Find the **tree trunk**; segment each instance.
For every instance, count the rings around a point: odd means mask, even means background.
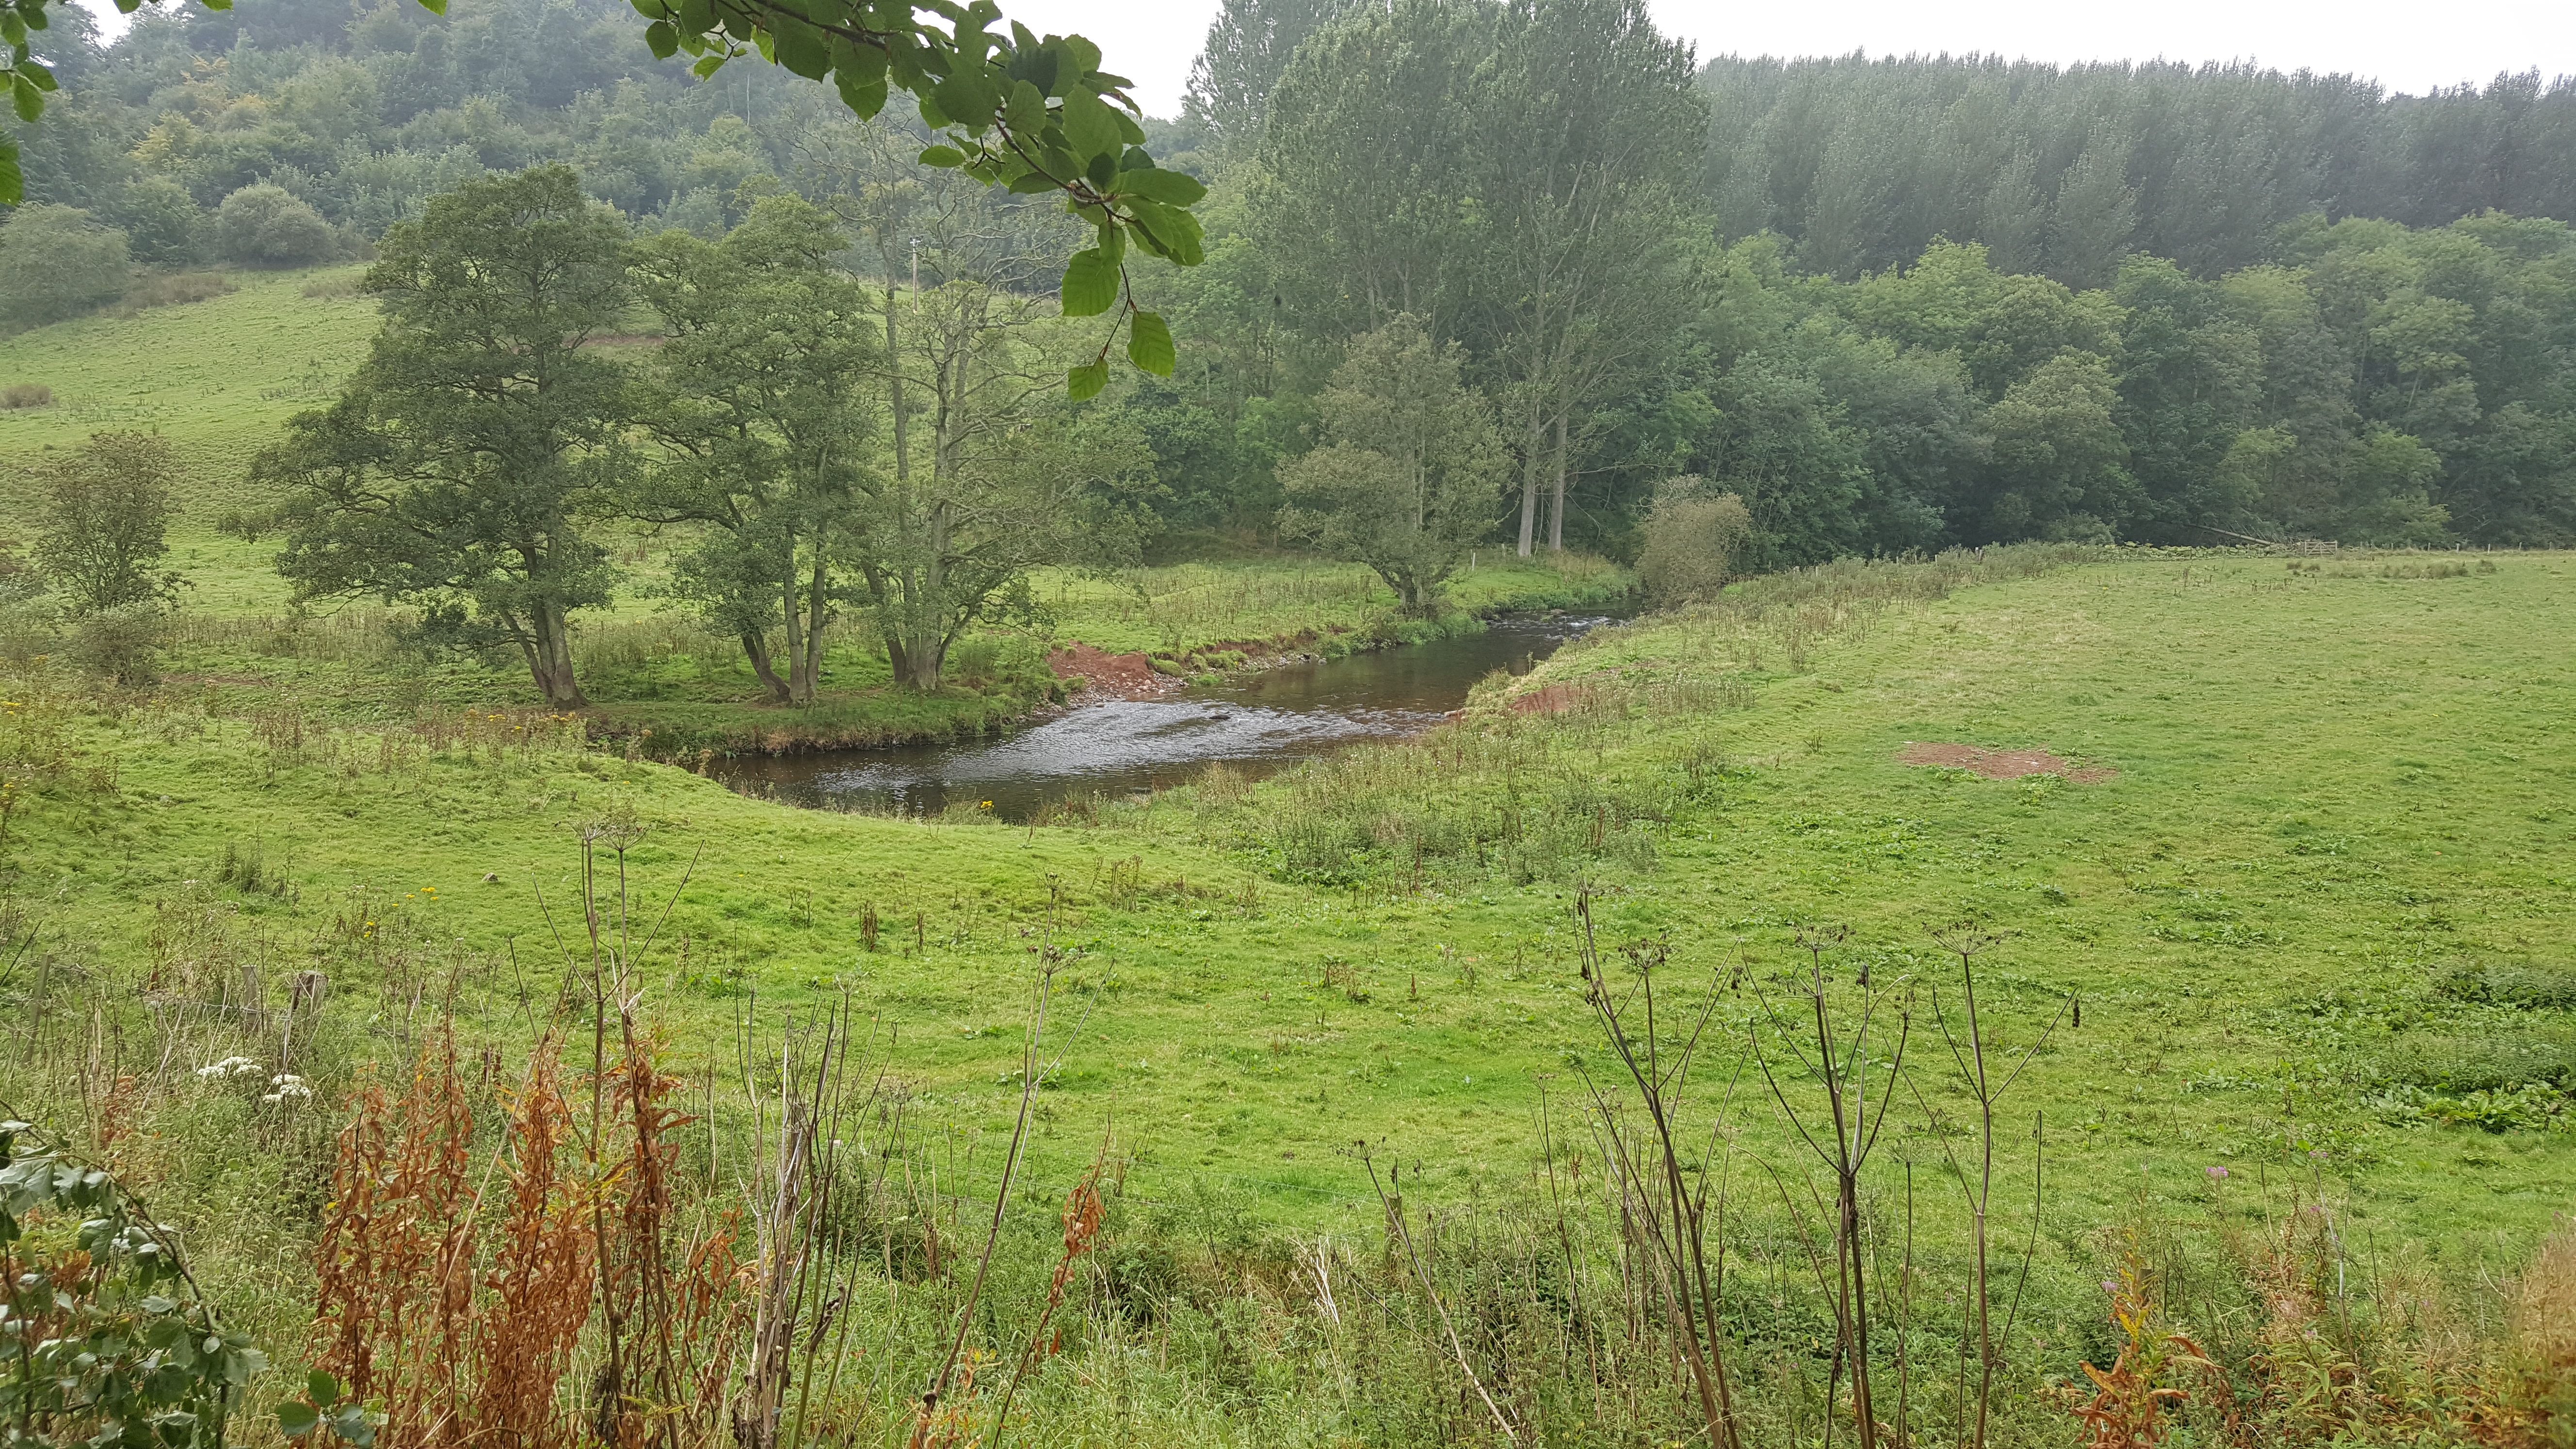
[[[1524,484],[1522,494],[1517,552],[1519,557],[1528,558],[1533,554],[1538,494],[1538,475],[1541,439],[1538,427],[1534,423],[1524,448]]]
[[[1563,548],[1563,535],[1566,500],[1568,458],[1567,453],[1567,425],[1564,413],[1560,412],[1555,421],[1556,472],[1550,517],[1548,546],[1551,552],[1561,552]]]
[[[772,664],[764,631],[746,628],[740,636],[751,666],[774,702],[784,703],[790,701],[792,695],[788,684],[778,676]]]
[[[588,703],[577,684],[570,654],[565,618],[560,607],[550,602],[540,602],[533,613],[534,646],[528,653],[535,684],[549,709],[562,710],[585,708]]]
[[[915,637],[900,653],[905,663],[900,681],[915,692],[930,693],[937,691],[941,684],[947,640],[935,636]]]
[[[828,572],[818,533],[811,577],[805,596],[806,619],[799,653],[791,662],[790,682],[795,704],[812,705],[818,695],[823,639],[827,624]]]

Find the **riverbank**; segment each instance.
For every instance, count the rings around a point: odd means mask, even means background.
[[[1168,680],[1206,679],[1299,656],[1338,657],[1476,628],[1485,615],[1603,606],[1628,596],[1634,576],[1603,560],[1581,556],[1482,566],[1453,584],[1454,613],[1431,622],[1397,618],[1392,595],[1365,568],[1286,555],[1264,560],[1130,570],[1104,575],[1046,572],[1033,581],[1040,614],[1031,627],[974,633],[952,649],[946,684],[927,695],[896,686],[880,643],[862,618],[845,619],[830,638],[817,702],[798,709],[770,702],[734,639],[716,634],[646,593],[577,623],[575,669],[591,703],[579,715],[590,736],[632,757],[698,765],[715,756],[789,754],[977,738],[1008,729],[1079,698],[1093,671],[1057,665],[1050,656],[1117,660],[1120,672]],[[162,690],[218,715],[269,715],[377,727],[428,715],[541,711],[542,705],[516,661],[422,652],[404,639],[405,616],[370,607],[301,615],[260,591],[253,560],[232,548],[198,543],[176,557],[200,581],[165,650]],[[45,654],[47,641],[30,637],[21,653]]]

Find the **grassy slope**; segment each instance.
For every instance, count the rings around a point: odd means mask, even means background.
[[[378,322],[375,304],[364,297],[307,297],[303,289],[323,273],[234,273],[237,291],[207,301],[144,311],[124,318],[103,314],[0,338],[0,381],[45,383],[55,394],[53,407],[0,411],[0,458],[32,461],[50,449],[75,447],[94,432],[131,429],[169,436],[192,475],[192,487],[181,501],[182,531],[193,545],[223,511],[250,503],[243,480],[251,457],[293,413],[323,404],[361,358]],[[229,551],[210,550],[203,561],[212,566]]]
[[[1974,911],[2014,934],[1986,965],[2004,1040],[2023,1043],[2060,992],[2081,990],[2086,1015],[2019,1090],[2049,1113],[2052,1236],[2069,1250],[2140,1198],[2208,1193],[2207,1166],[2343,1181],[2370,1232],[2448,1256],[2510,1253],[2568,1201],[2576,1135],[2380,1126],[2335,1079],[2411,1022],[2486,1032],[2519,1018],[2436,1001],[2424,984],[2446,962],[2505,959],[2566,966],[2576,783],[2555,748],[2576,693],[2559,641],[2576,625],[2575,560],[2533,554],[2473,578],[2287,577],[2278,563],[2146,561],[2094,566],[1973,591],[1812,648],[1806,674],[1765,676],[1742,712],[1653,722],[1655,735],[1714,731],[1739,765],[1719,802],[1683,815],[1654,873],[1621,881],[1605,912],[1616,931],[1673,930],[1684,966],[1785,965],[1791,922],[1841,920],[1886,968],[1938,973],[1922,928]],[[704,851],[669,931],[691,944],[654,993],[693,1049],[711,1048],[743,1001],[726,972],[740,967],[767,1017],[847,981],[900,1029],[900,1062],[946,1120],[992,1128],[1005,1114],[1030,942],[1051,873],[1067,888],[1081,1028],[1047,1112],[1037,1160],[1052,1174],[1116,1126],[1147,1194],[1215,1190],[1271,1221],[1369,1221],[1364,1180],[1340,1151],[1363,1134],[1420,1159],[1420,1190],[1439,1197],[1521,1173],[1535,1144],[1534,1086],[1598,1055],[1574,986],[1562,887],[1486,888],[1387,900],[1260,881],[1246,860],[1201,843],[1185,800],[1116,829],[1023,831],[810,814],[741,799],[677,770],[590,757],[438,758],[386,770],[372,740],[347,741],[342,762],[276,763],[244,726],[175,707],[76,725],[88,761],[119,757],[121,793],[86,795],[69,773],[19,812],[8,846],[34,897],[60,900],[62,936],[140,962],[154,902],[202,890],[226,846],[261,841],[300,884],[300,905],[243,896],[243,929],[299,950],[360,892],[427,937],[548,961],[536,885],[560,903],[572,886],[568,823],[627,806],[662,825],[636,862],[654,892]],[[1894,762],[1911,739],[2045,746],[2122,772],[2098,787],[1986,782]],[[1702,644],[1687,624],[1632,628],[1542,668],[1541,680],[1686,665]],[[904,950],[860,956],[854,921],[872,903]],[[1149,890],[1121,907],[1107,865],[1133,854]],[[1351,962],[1367,1001],[1318,985],[1327,955]],[[1654,747],[1611,744],[1602,769],[1641,768]],[[1782,1140],[1759,1110],[1745,1140],[1766,1153]],[[1443,946],[1478,963],[1472,987],[1444,963]],[[915,910],[929,949],[909,954]]]

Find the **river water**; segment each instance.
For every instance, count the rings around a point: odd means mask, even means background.
[[[1463,703],[1471,687],[1496,668],[1522,673],[1567,640],[1606,620],[1594,616],[1494,620],[1479,634],[1316,662],[1281,665],[1145,701],[1109,700],[1081,705],[1004,737],[890,748],[739,757],[715,764],[711,772],[738,790],[805,806],[936,815],[954,803],[990,801],[994,816],[1019,822],[1046,804],[1096,793],[1119,796],[1185,785],[1212,762],[1224,761],[1251,776],[1265,775],[1355,741],[1417,734]]]

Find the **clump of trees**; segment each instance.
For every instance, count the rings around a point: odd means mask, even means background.
[[[577,615],[608,606],[625,582],[601,539],[617,525],[673,530],[681,544],[666,591],[742,650],[772,700],[803,707],[820,696],[827,637],[854,607],[869,614],[898,684],[939,690],[949,649],[978,623],[1036,613],[1025,579],[1034,566],[1131,558],[1151,519],[1141,502],[1151,456],[1063,399],[1067,341],[1030,285],[1063,237],[1021,205],[971,184],[940,184],[904,217],[926,246],[918,292],[872,285],[842,267],[851,239],[830,213],[783,190],[759,196],[719,241],[670,231],[639,240],[563,166],[469,180],[388,233],[363,284],[387,312],[368,358],[330,407],[300,415],[253,466],[253,478],[282,497],[280,570],[304,600],[365,596],[416,607],[427,640],[519,657],[550,708],[585,705],[570,640]],[[661,326],[650,348],[620,334],[647,310]]]

